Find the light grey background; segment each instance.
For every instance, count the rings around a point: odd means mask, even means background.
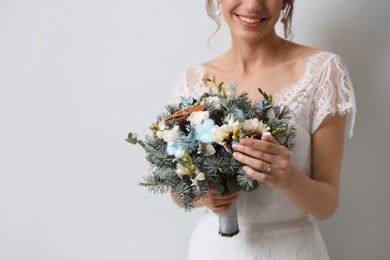
[[[183,69],[217,56],[207,47],[207,39],[214,29],[214,24],[206,17],[203,0],[138,1],[104,0],[0,0],[0,260],[107,259],[184,259],[190,234],[203,209],[187,213],[177,209],[168,196],[154,196],[136,184],[148,170],[142,149],[123,142],[129,130],[149,135],[147,128],[168,101],[173,81]],[[360,259],[390,259],[388,247],[390,242],[390,172],[389,111],[390,25],[387,18],[390,5],[389,0],[331,0],[325,1],[297,0],[294,23],[295,41],[335,52],[347,62],[356,92],[358,111],[354,138],[347,141],[342,176],[341,205],[334,217],[319,224],[333,260]],[[213,47],[221,53],[229,47],[229,34],[225,27],[213,40]]]

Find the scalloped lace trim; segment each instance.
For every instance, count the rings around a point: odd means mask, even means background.
[[[346,65],[339,56],[329,52],[321,51],[308,56],[306,67],[302,78],[297,82],[286,86],[274,94],[274,102],[289,106],[302,125],[309,126],[308,132],[313,133],[316,131],[326,116],[338,113],[342,115],[347,115],[347,120],[346,133],[352,138],[356,109],[356,103],[353,88]],[[174,99],[178,100],[179,96],[196,96],[209,91],[209,87],[205,85],[201,78],[207,73],[207,69],[202,65],[197,65],[184,71],[175,84],[173,95]],[[310,122],[303,122],[307,118],[305,115],[308,102],[312,104],[309,118]]]

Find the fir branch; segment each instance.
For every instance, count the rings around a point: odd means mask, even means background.
[[[246,136],[256,138],[256,132],[245,133],[235,125],[233,130],[221,133],[223,142],[213,143],[213,150],[209,145],[207,135],[211,135],[211,127],[219,131],[219,127],[230,127],[227,119],[231,115],[237,120],[241,122],[247,119],[258,119],[269,126],[272,134],[279,143],[290,149],[294,148],[295,128],[290,124],[291,112],[287,107],[274,106],[272,96],[259,89],[262,98],[257,102],[252,103],[247,92],[237,93],[237,85],[232,83],[225,87],[223,82],[217,82],[215,77],[210,78],[206,77],[202,80],[210,82],[217,88],[218,92],[214,92],[212,88],[200,97],[181,97],[181,104],[174,104],[166,106],[166,111],[156,117],[156,122],[151,127],[155,134],[145,138],[145,141],[138,140],[136,136],[130,133],[126,141],[143,146],[146,152],[146,158],[150,165],[149,173],[139,185],[148,187],[149,191],[156,193],[165,193],[170,191],[175,193],[179,202],[184,209],[189,210],[193,207],[193,203],[197,200],[206,198],[208,190],[214,186],[221,194],[226,194],[240,190],[251,191],[259,187],[259,183],[244,173],[242,169],[243,165],[232,157],[231,145],[233,141],[238,141]],[[203,131],[203,125],[192,125],[182,117],[175,117],[179,111],[186,111],[188,117],[193,112],[209,111],[209,118],[216,123]],[[167,135],[162,139],[157,138],[157,130]],[[174,153],[175,157],[167,153],[167,142],[169,142],[170,153]],[[165,130],[157,125],[164,120]],[[179,126],[179,131],[172,130],[175,126]],[[220,99],[214,103],[215,98]],[[200,140],[207,142],[201,144]],[[201,139],[201,135],[207,138]],[[183,152],[184,156],[180,157]]]
[[[171,105],[168,105],[165,107],[167,111],[170,115],[175,113],[181,110],[180,107],[174,104],[169,104]]]
[[[243,191],[252,191],[258,188],[259,184],[258,182],[250,177],[241,170],[240,171],[237,175],[237,181],[238,183],[241,187]]]

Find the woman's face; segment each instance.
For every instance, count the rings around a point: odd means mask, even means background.
[[[266,35],[271,32],[274,32],[275,25],[278,21],[285,2],[282,0],[220,0],[222,8],[222,12],[227,23],[230,28],[233,39],[239,39],[244,41],[253,42],[261,40]]]

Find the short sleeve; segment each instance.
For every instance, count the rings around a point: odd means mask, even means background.
[[[314,133],[318,128],[326,116],[338,114],[347,116],[347,120],[345,133],[350,137],[352,137],[356,111],[356,104],[354,92],[351,80],[345,63],[339,56],[332,54],[324,63],[318,74],[318,80],[315,89],[312,101],[311,118],[311,133]]]

